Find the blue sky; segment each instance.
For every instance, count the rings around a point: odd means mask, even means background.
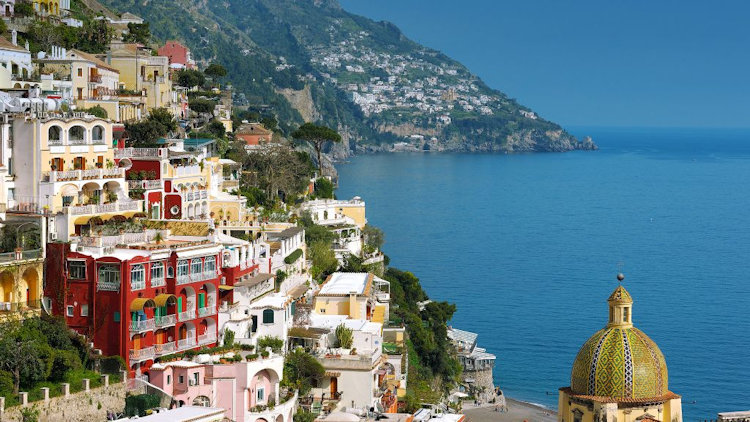
[[[701,1],[528,0],[522,1],[486,0],[339,0],[346,10],[378,20],[386,20],[397,24],[407,36],[425,45],[439,50],[465,64],[492,87],[503,91],[544,116],[565,126],[629,126],[750,127],[750,0]]]

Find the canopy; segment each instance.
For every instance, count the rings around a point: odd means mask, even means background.
[[[132,301],[130,308],[132,312],[142,311],[146,307],[155,307],[155,304],[154,300],[147,298],[137,298]]]
[[[218,288],[223,291],[228,291],[233,290],[234,287],[229,285],[219,285]]]
[[[175,305],[177,300],[175,295],[171,294],[159,294],[154,298],[154,302],[157,307],[162,307],[166,305]]]

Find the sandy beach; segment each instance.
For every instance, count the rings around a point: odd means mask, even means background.
[[[463,407],[463,412],[466,416],[466,420],[472,422],[506,421],[511,422],[557,422],[556,412],[542,407],[508,398],[506,398],[508,412],[503,413],[495,411],[494,405],[490,405],[474,406],[473,402],[464,402]]]

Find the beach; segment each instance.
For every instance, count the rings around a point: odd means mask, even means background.
[[[537,405],[532,404],[507,398],[506,401],[508,411],[504,413],[495,411],[495,405],[488,405],[474,406],[473,402],[468,401],[464,402],[462,411],[466,416],[466,420],[470,422],[482,422],[497,421],[520,422],[524,421],[533,422],[556,422],[557,419],[556,412]]]

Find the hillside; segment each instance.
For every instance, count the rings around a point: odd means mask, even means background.
[[[190,47],[196,59],[205,62],[216,61],[228,68],[234,89],[246,97],[249,104],[277,115],[287,131],[304,120],[315,119],[338,129],[346,141],[336,152],[341,157],[353,152],[404,149],[463,151],[561,151],[596,148],[589,139],[580,142],[557,125],[544,119],[499,91],[491,89],[465,67],[441,53],[424,47],[406,38],[398,28],[388,22],[378,22],[346,12],[333,0],[230,0],[219,2],[204,0],[174,0],[170,2],[147,0],[102,0],[105,5],[119,12],[130,11],[149,20],[154,35],[158,40],[179,39]]]

